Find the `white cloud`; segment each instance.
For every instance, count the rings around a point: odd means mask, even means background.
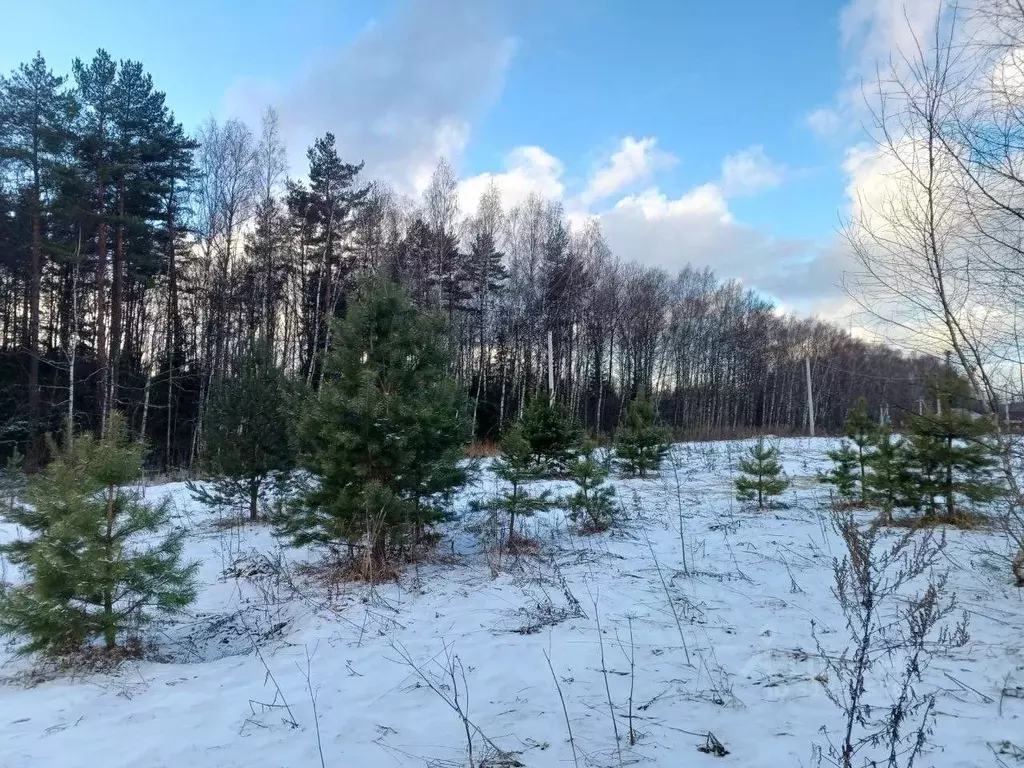
[[[784,166],[769,159],[762,146],[756,145],[729,156],[723,161],[721,183],[723,194],[727,197],[747,195],[778,186],[782,182],[785,171]]]
[[[810,129],[820,138],[827,138],[836,134],[840,129],[842,125],[842,120],[839,114],[835,109],[828,107],[822,107],[814,110],[806,116],[805,122]]]
[[[737,221],[729,207],[729,199],[778,186],[787,175],[785,167],[769,158],[759,145],[732,154],[723,160],[719,178],[693,187],[678,196],[670,196],[656,186],[629,195],[616,194],[625,184],[607,182],[607,192],[591,206],[581,206],[582,195],[570,196],[563,162],[538,146],[527,146],[514,149],[506,158],[504,172],[484,173],[463,180],[459,185],[460,207],[467,212],[473,211],[481,194],[492,182],[500,189],[506,210],[534,194],[564,202],[571,226],[579,227],[589,218],[597,218],[613,251],[620,257],[675,272],[688,263],[713,268],[722,279],[734,278],[785,301],[786,305],[803,311],[832,312],[840,306],[841,253],[823,250],[810,241],[793,238],[777,238]],[[642,142],[623,140],[621,146],[646,157],[657,144],[651,139],[641,153],[636,151]],[[624,173],[615,178],[635,181],[641,175]],[[588,180],[586,189],[593,189],[597,173]],[[601,169],[617,167],[611,158]],[[640,168],[643,164],[637,163],[627,167]]]
[[[614,194],[625,190],[637,182],[648,179],[655,171],[672,166],[678,161],[672,154],[658,149],[656,139],[652,137],[637,139],[630,135],[621,140],[619,148],[606,159],[594,172],[590,178],[586,188],[579,196],[579,201],[584,207],[609,197]]]
[[[474,210],[482,194],[493,181],[500,191],[503,206],[508,209],[522,202],[531,194],[537,194],[547,198],[561,200],[565,190],[561,179],[564,169],[562,162],[538,146],[523,146],[513,150],[505,159],[505,171],[497,173],[486,172],[466,179],[459,183],[458,191],[461,209],[465,212]]]
[[[838,83],[834,100],[811,111],[804,122],[819,139],[859,132],[861,125],[872,120],[865,103],[865,92],[873,92],[881,66],[883,80],[890,81],[886,71],[891,64],[901,73],[906,69],[899,52],[912,56],[919,40],[927,43],[934,33],[940,10],[948,10],[949,4],[941,0],[849,0],[840,13],[839,47],[844,70],[843,81]]]
[[[632,212],[641,215],[646,221],[659,221],[675,217],[698,216],[713,218],[722,223],[731,223],[732,218],[721,190],[717,185],[708,183],[695,188],[676,199],[670,199],[656,188],[649,189],[639,195],[623,197],[615,205],[613,210]]]
[[[457,163],[469,139],[471,122],[479,110],[498,95],[515,43],[501,29],[498,0],[404,0],[393,15],[364,29],[353,42],[308,62],[303,72],[289,82],[238,83],[226,97],[225,112],[258,124],[258,115],[268,103],[278,109],[294,176],[306,171],[305,151],[314,138],[328,131],[334,132],[344,161],[366,160],[366,177],[387,180],[402,194],[419,194],[440,156]]]

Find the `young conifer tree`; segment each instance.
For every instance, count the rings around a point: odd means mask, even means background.
[[[986,417],[978,416],[958,407],[969,395],[968,383],[947,363],[946,367],[934,377],[929,388],[937,408],[925,408],[921,414],[909,413],[905,415],[909,464],[918,493],[917,506],[924,509],[925,517],[934,516],[942,505],[950,518],[954,516],[958,497],[974,502],[992,501],[1003,492],[1003,487],[993,473],[997,463],[993,447],[987,440],[994,432],[993,423]]]
[[[169,503],[147,503],[140,489],[130,487],[141,475],[142,446],[126,439],[123,419],[114,411],[107,424],[107,436],[98,440],[88,433],[76,437],[72,448],[54,446],[55,458],[43,472],[30,477],[23,504],[16,505],[5,514],[8,521],[24,528],[30,536],[0,546],[0,551],[25,571],[25,584],[5,588],[0,596],[0,634],[24,638],[21,653],[41,652],[56,655],[77,651],[95,639],[101,639],[108,650],[118,646],[157,614],[181,611],[195,598],[197,564],[182,564],[183,531],[165,533],[169,520]]]
[[[506,486],[505,492],[481,504],[478,508],[508,514],[508,539],[511,544],[516,538],[516,522],[552,507],[551,491],[545,489],[538,493],[532,492],[532,485],[544,475],[543,471],[536,461],[530,444],[524,437],[520,426],[516,425],[507,432],[501,442],[502,454],[491,463],[491,470]]]
[[[779,449],[777,445],[766,442],[763,437],[759,437],[756,443],[747,450],[748,456],[740,461],[741,475],[735,479],[736,497],[739,501],[757,501],[758,509],[764,509],[767,501],[783,492],[789,485],[788,480],[782,476],[782,466],[779,460]]]
[[[646,396],[642,395],[630,403],[626,411],[623,422],[616,435],[615,449],[618,462],[626,474],[644,477],[650,472],[658,472],[669,449],[670,432],[656,424],[656,413],[652,402]]]
[[[564,473],[570,458],[580,442],[581,432],[568,411],[562,404],[550,401],[545,397],[536,397],[527,407],[521,423],[522,435],[529,444],[536,463],[549,475],[559,475]]]
[[[868,471],[865,482],[867,486],[869,503],[880,506],[886,519],[891,520],[893,509],[910,505],[913,478],[908,466],[908,452],[905,443],[899,438],[894,439],[889,427],[880,427],[877,437],[876,448],[868,457]]]
[[[864,397],[859,397],[854,407],[849,411],[844,426],[845,435],[853,444],[856,457],[856,479],[859,490],[860,502],[863,507],[868,501],[868,494],[866,480],[870,457],[876,448],[879,438],[879,425],[872,420],[868,412],[867,402]]]
[[[362,282],[345,318],[334,330],[322,389],[302,407],[298,434],[303,464],[314,480],[276,520],[279,532],[297,544],[322,543],[334,549],[363,545],[362,574],[371,579],[384,572],[390,557],[415,545],[424,528],[443,519],[452,493],[465,482],[467,471],[463,461],[470,434],[468,401],[449,374],[449,356],[443,319],[420,311],[397,285],[377,280]]]
[[[226,380],[210,404],[204,426],[204,466],[215,476],[207,483],[190,485],[194,498],[210,506],[246,509],[250,520],[258,520],[260,504],[270,484],[294,467],[294,459],[289,430],[289,410],[294,398],[293,387],[281,370],[275,366],[268,351],[259,347],[244,358],[235,374]]]
[[[827,456],[833,463],[831,470],[822,476],[820,480],[835,487],[839,500],[843,502],[849,502],[857,497],[858,469],[859,464],[858,453],[845,439],[839,449],[827,452]]]
[[[568,475],[577,486],[577,491],[567,498],[570,518],[581,530],[588,533],[606,530],[612,523],[615,511],[615,488],[607,482],[608,468],[596,457],[596,444],[591,440],[585,440],[577,457],[569,463]]]

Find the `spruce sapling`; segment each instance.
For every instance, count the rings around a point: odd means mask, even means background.
[[[5,510],[13,510],[19,497],[23,493],[27,483],[27,478],[23,469],[24,457],[15,447],[4,468],[0,472],[0,502]]]
[[[123,420],[115,411],[107,423],[107,436],[98,440],[87,434],[77,436],[73,447],[54,448],[55,458],[44,471],[31,477],[24,497],[27,504],[14,506],[5,515],[7,521],[27,529],[30,537],[5,543],[0,550],[25,571],[25,584],[5,587],[0,597],[0,634],[26,639],[19,652],[57,655],[76,651],[99,637],[110,650],[158,613],[171,613],[185,608],[196,596],[196,564],[182,565],[183,531],[152,537],[169,523],[169,503],[146,503],[140,490],[128,486],[141,475],[142,446],[126,439]]]
[[[779,458],[779,450],[777,445],[766,442],[763,437],[759,437],[756,443],[748,448],[746,458],[741,459],[740,464],[741,475],[735,479],[736,497],[739,501],[757,501],[758,509],[764,509],[766,500],[783,492],[789,485],[788,480],[782,476],[782,467]]]

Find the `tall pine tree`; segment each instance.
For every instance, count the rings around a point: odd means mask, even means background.
[[[62,177],[66,174],[71,138],[70,126],[75,117],[76,102],[64,86],[66,78],[54,75],[40,53],[28,64],[23,64],[7,78],[0,76],[0,168],[5,160],[27,178],[27,185],[23,188],[29,210],[31,231],[29,252],[28,335],[27,434],[41,435],[40,412],[40,305],[42,278],[47,258],[52,256],[49,221]],[[32,455],[33,462],[40,457]]]

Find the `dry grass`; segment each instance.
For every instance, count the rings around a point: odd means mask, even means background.
[[[304,563],[296,566],[296,572],[313,583],[328,587],[344,583],[361,582],[369,582],[376,583],[398,581],[403,573],[399,564],[391,562],[376,568],[370,572],[364,559],[359,556],[342,562],[325,560],[317,563]]]
[[[536,539],[523,536],[517,533],[511,533],[506,544],[506,551],[511,554],[516,555],[538,555],[541,549],[541,543]]]
[[[500,444],[496,441],[486,440],[472,443],[468,447],[466,452],[468,458],[488,458],[500,456],[501,452]]]
[[[96,645],[92,645],[55,654],[46,654],[37,656],[32,666],[20,670],[11,675],[0,677],[0,686],[13,686],[30,688],[59,679],[78,679],[97,674],[112,674],[126,661],[143,659],[152,653],[152,648],[145,647],[138,638],[130,637],[122,644],[112,648]]]
[[[231,530],[240,528],[244,528],[249,524],[263,525],[269,522],[267,518],[261,515],[255,521],[250,517],[248,511],[234,515],[227,515],[220,517],[212,522],[212,528],[219,530]]]
[[[931,515],[923,515],[919,517],[902,516],[891,518],[879,517],[878,522],[882,525],[893,527],[914,530],[948,526],[963,530],[976,530],[989,531],[996,528],[998,521],[990,516],[973,510],[957,509],[951,516],[944,510]]]

